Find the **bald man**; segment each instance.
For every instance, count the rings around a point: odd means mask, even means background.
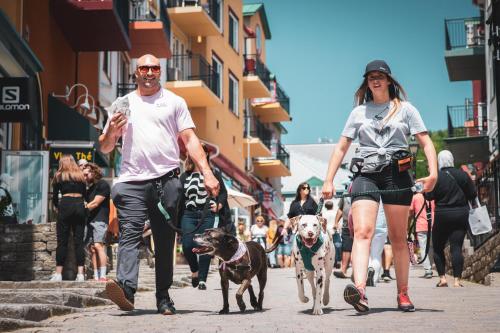
[[[175,314],[176,310],[168,292],[173,279],[173,260],[175,231],[168,226],[167,219],[171,220],[177,216],[176,208],[182,188],[178,178],[179,172],[179,157],[178,136],[183,141],[189,155],[202,172],[206,189],[214,196],[218,195],[219,185],[208,164],[204,152],[194,131],[195,126],[184,99],[161,87],[160,79],[161,73],[160,60],[148,54],[138,58],[135,73],[137,89],[114,102],[110,110],[119,110],[109,115],[107,123],[99,140],[101,152],[108,153],[113,150],[119,138],[122,137],[122,159],[119,177],[112,190],[112,200],[117,209],[120,226],[120,234],[118,251],[117,280],[109,280],[106,285],[107,296],[123,310],[130,311],[134,309],[134,294],[137,289],[139,268],[138,250],[145,221],[150,219],[155,247],[156,295],[158,312],[165,315]],[[161,207],[157,206],[160,200]]]

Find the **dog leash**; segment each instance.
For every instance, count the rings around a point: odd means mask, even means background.
[[[409,228],[408,233],[407,240],[410,252],[410,262],[415,265],[417,264],[421,264],[427,259],[430,248],[430,241],[432,233],[432,215],[431,204],[426,200],[424,200],[424,204],[419,211],[414,217],[412,223]],[[421,260],[417,262],[414,257],[413,244],[412,236],[416,229],[416,222],[418,218],[422,212],[425,207],[426,211],[426,217],[428,229],[427,233],[426,246],[426,250],[424,256]]]
[[[167,225],[174,231],[182,235],[188,235],[193,234],[200,229],[203,224],[206,217],[210,208],[211,197],[208,196],[204,205],[201,216],[197,224],[194,229],[187,233],[184,233],[181,228],[177,227],[173,222],[173,219],[167,211],[163,205],[161,199],[164,195],[162,179],[156,179],[154,182],[158,195],[159,201],[157,206],[162,215],[165,217]],[[214,199],[216,206],[218,206],[218,202],[217,198]],[[177,206],[177,211],[179,210]]]

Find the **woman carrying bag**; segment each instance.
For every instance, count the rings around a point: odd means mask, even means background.
[[[454,161],[452,153],[447,150],[443,150],[438,155],[438,165],[439,167],[438,180],[434,189],[430,192],[425,194],[426,200],[435,200],[434,223],[432,230],[432,239],[434,254],[434,260],[440,280],[436,287],[448,287],[445,275],[445,260],[444,247],[449,240],[450,246],[455,287],[463,287],[460,281],[462,273],[464,260],[462,253],[462,246],[468,228],[469,210],[469,206],[468,202],[472,201],[476,198],[477,194],[475,187],[470,177],[462,170],[454,167]]]

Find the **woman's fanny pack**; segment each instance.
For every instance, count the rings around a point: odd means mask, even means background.
[[[395,152],[394,152],[391,157],[391,162],[398,172],[402,173],[410,169],[411,169],[412,165],[413,156],[412,155],[409,151],[403,150],[399,150]]]
[[[391,163],[395,168],[398,172],[402,173],[410,169],[411,169],[413,156],[409,151],[403,150],[400,150],[393,152],[390,159]],[[357,157],[353,157],[349,168],[350,172],[356,175],[357,174],[361,173],[362,170],[365,163],[365,158]],[[370,156],[367,160],[371,160]]]

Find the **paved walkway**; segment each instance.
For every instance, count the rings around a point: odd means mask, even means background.
[[[250,310],[240,315],[234,296],[237,288],[231,283],[230,296],[230,315],[217,315],[222,305],[222,296],[220,291],[218,274],[210,274],[207,291],[200,291],[191,287],[172,289],[171,294],[180,313],[174,316],[161,316],[156,313],[154,293],[150,291],[139,293],[136,298],[136,310],[130,313],[121,312],[113,306],[106,306],[88,309],[83,312],[52,318],[43,323],[53,326],[49,328],[36,328],[36,332],[189,332],[257,332],[261,333],[276,332],[376,332],[500,332],[500,288],[466,283],[464,288],[436,288],[437,278],[430,280],[418,278],[423,272],[421,268],[415,268],[411,270],[410,293],[418,311],[411,313],[403,313],[396,310],[395,281],[388,283],[380,283],[377,287],[367,289],[372,311],[366,315],[359,315],[342,300],[342,290],[348,280],[333,279],[330,304],[326,307],[324,316],[311,316],[312,303],[303,304],[298,301],[293,269],[270,269],[264,304],[264,311],[258,312]],[[246,294],[247,308],[251,308]],[[31,328],[20,332],[34,332]]]

